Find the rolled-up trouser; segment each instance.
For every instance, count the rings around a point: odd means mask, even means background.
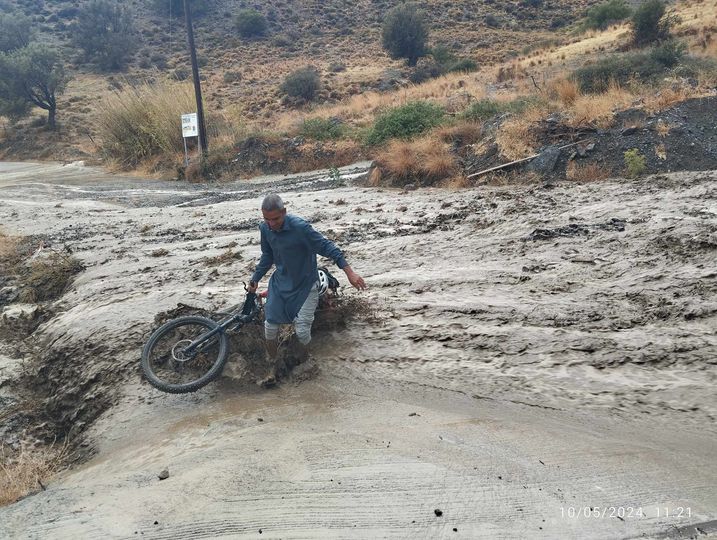
[[[307,298],[298,313],[293,322],[296,334],[299,341],[304,345],[308,345],[311,340],[311,329],[319,298],[319,282],[317,281],[311,289]],[[279,324],[271,323],[265,320],[265,336],[267,340],[276,340],[278,336]]]

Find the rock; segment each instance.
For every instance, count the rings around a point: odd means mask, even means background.
[[[560,156],[561,151],[558,147],[552,146],[547,148],[528,164],[527,170],[535,172],[539,174],[544,175],[551,173],[554,169],[557,162]]]
[[[411,183],[404,185],[404,189],[405,191],[409,191],[416,190],[417,189],[415,184]]]
[[[635,134],[637,131],[637,127],[633,126],[627,128],[625,128],[621,131],[621,135],[624,136],[629,136]]]
[[[161,481],[166,479],[170,477],[168,469],[164,469],[159,473],[158,477],[160,481]]]
[[[438,509],[435,509],[434,512],[437,517],[441,517],[443,514],[442,510]]]
[[[20,291],[19,287],[11,286],[7,286],[0,289],[0,306],[14,302],[18,298]]]

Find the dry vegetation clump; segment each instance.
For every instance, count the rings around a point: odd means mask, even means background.
[[[502,123],[496,132],[495,141],[503,157],[510,161],[521,159],[533,155],[539,145],[536,124],[549,113],[549,108],[544,104],[537,104],[527,109],[520,115],[509,118]]]
[[[26,496],[45,489],[44,485],[52,476],[58,472],[68,456],[68,445],[54,445],[44,448],[33,448],[26,444],[22,444],[16,451],[6,446],[0,447],[0,506],[9,505]]]
[[[62,296],[73,277],[85,268],[77,258],[57,252],[52,252],[47,255],[39,257],[25,264],[24,268],[20,271],[20,282],[22,287],[19,299],[24,302],[33,303],[53,300]]]
[[[54,300],[63,294],[74,275],[82,271],[84,267],[79,260],[69,255],[51,250],[43,249],[41,242],[39,247],[28,238],[10,236],[0,231],[0,277],[5,278],[6,282],[14,284],[19,290],[18,300],[22,302],[31,303]]]
[[[203,259],[204,264],[209,267],[222,265],[229,264],[236,260],[240,260],[242,258],[242,254],[240,252],[229,249],[224,252],[216,256],[212,257],[208,257]]]
[[[375,167],[370,179],[371,185],[380,185],[399,186],[411,183],[418,185],[433,185],[457,175],[460,170],[458,158],[451,150],[449,145],[441,140],[434,132],[428,136],[412,141],[392,141],[385,150],[381,151],[375,158]]]
[[[575,161],[569,161],[566,167],[566,179],[578,182],[585,182],[597,180],[602,180],[610,177],[610,171],[606,168],[596,163],[591,163],[581,164]]]
[[[573,80],[566,78],[559,78],[550,83],[549,87],[548,87],[552,97],[557,100],[565,106],[572,106],[580,95],[581,95],[579,85]]]
[[[22,256],[20,252],[20,239],[14,236],[10,236],[0,231],[0,272],[5,275],[12,273],[20,262],[22,261]]]
[[[97,121],[100,139],[100,151],[106,157],[114,161],[122,168],[128,169],[144,165],[156,170],[173,166],[183,153],[181,115],[196,109],[193,87],[190,83],[165,82],[156,84],[128,85],[107,97],[99,106]],[[233,142],[237,134],[235,130],[241,128],[230,108],[226,113],[207,116],[208,134],[215,148]]]
[[[100,147],[104,155],[117,161],[120,166],[127,168],[135,167],[149,158],[160,155],[173,155],[183,152],[181,121],[181,115],[196,108],[192,87],[188,83],[164,84],[153,85],[147,84],[136,87],[127,87],[112,94],[101,103],[97,120],[100,134]]]
[[[632,94],[618,85],[612,83],[606,93],[592,94],[582,94],[578,92],[573,102],[567,109],[568,125],[572,127],[591,126],[602,128],[608,128],[614,123],[614,112],[630,105],[634,98]]]

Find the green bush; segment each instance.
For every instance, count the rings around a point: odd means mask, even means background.
[[[522,112],[529,106],[535,102],[535,98],[523,97],[507,102],[500,102],[495,100],[484,98],[474,103],[465,110],[461,116],[466,120],[477,121],[483,121],[504,113],[512,113],[516,114]]]
[[[366,142],[370,145],[376,145],[393,138],[408,139],[420,134],[440,124],[445,113],[441,107],[427,102],[411,102],[383,113],[377,119],[368,134]]]
[[[661,0],[648,0],[637,9],[632,16],[631,23],[633,34],[633,40],[636,45],[641,46],[663,40],[669,37],[670,33],[670,28],[674,21],[672,17],[665,16],[666,8],[666,4]]]
[[[395,59],[405,58],[409,66],[415,66],[419,58],[425,56],[428,52],[426,44],[428,37],[428,30],[424,21],[424,14],[413,3],[406,3],[395,7],[388,12],[382,28],[382,41],[384,49]]]
[[[315,67],[308,66],[300,69],[293,72],[286,77],[280,87],[282,92],[291,97],[303,98],[308,101],[314,100],[320,88],[320,77]]]
[[[123,69],[135,51],[137,42],[135,29],[131,14],[127,9],[110,0],[93,0],[81,8],[78,13],[77,21],[73,26],[72,34],[74,43],[84,51],[87,60],[95,62],[104,71]]]
[[[344,128],[338,119],[328,118],[311,118],[303,121],[300,128],[300,134],[304,137],[321,141],[340,139],[344,133]]]
[[[624,152],[624,161],[626,169],[626,174],[628,178],[635,178],[643,174],[646,170],[646,157],[640,153],[638,149],[634,148]]]
[[[682,42],[675,40],[669,40],[654,48],[650,52],[650,60],[667,68],[671,68],[677,65],[684,57],[686,50],[686,45]]]
[[[652,81],[680,62],[684,55],[685,47],[680,42],[668,41],[661,45],[646,51],[611,56],[595,63],[578,69],[573,72],[572,77],[580,86],[581,91],[589,93],[601,93],[607,91],[611,82],[625,84],[634,79],[646,82]]]
[[[436,65],[439,66],[442,72],[462,72],[475,71],[478,67],[476,62],[472,59],[468,58],[463,58],[455,56],[448,48],[442,45],[438,45],[430,50],[430,53]]]
[[[266,19],[263,14],[253,9],[243,9],[238,12],[235,22],[235,25],[240,35],[245,38],[259,37],[265,35],[268,28],[268,24]]]
[[[459,58],[452,63],[447,66],[447,71],[452,72],[466,72],[475,71],[479,68],[477,62],[472,59],[468,58]]]
[[[626,4],[625,0],[608,0],[608,1],[590,8],[587,13],[584,25],[586,28],[604,30],[611,24],[624,20],[632,14],[632,9]]]
[[[19,13],[0,13],[0,52],[9,52],[27,46],[31,40],[32,34],[31,30],[32,26],[31,20],[27,17]]]

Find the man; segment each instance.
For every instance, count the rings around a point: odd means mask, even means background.
[[[264,387],[275,384],[279,325],[293,323],[298,340],[302,346],[304,355],[308,354],[308,346],[311,340],[311,328],[319,298],[319,287],[316,254],[331,258],[345,273],[351,285],[358,289],[366,289],[364,279],[352,270],[335,244],[313,229],[311,225],[301,218],[287,213],[282,200],[277,194],[269,194],[264,199],[261,208],[264,220],[260,227],[262,256],[249,283],[249,292],[255,292],[261,279],[273,265],[277,267],[269,282],[268,298],[265,308],[265,331],[267,352],[272,366],[266,379],[260,382]]]

